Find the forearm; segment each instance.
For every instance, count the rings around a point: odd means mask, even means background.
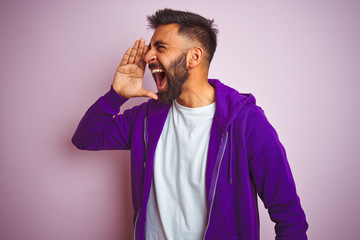
[[[119,131],[119,124],[121,124],[121,119],[114,118],[120,110],[120,106],[128,100],[123,98],[116,93],[112,87],[111,87],[110,91],[96,101],[87,111],[81,120],[72,138],[72,143],[79,149],[91,150],[112,149],[122,149],[127,147],[127,141],[121,137],[121,131]]]

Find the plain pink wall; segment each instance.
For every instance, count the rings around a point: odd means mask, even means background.
[[[360,114],[359,106],[360,48],[360,5],[358,1],[309,0],[304,1],[221,1],[211,5],[208,1],[177,1],[157,0],[147,1],[42,1],[8,1],[0,2],[0,102],[1,106],[0,165],[0,240],[36,239],[41,240],[111,240],[132,238],[132,215],[129,153],[119,151],[87,152],[77,150],[69,141],[80,119],[89,106],[109,89],[115,71],[125,50],[139,37],[151,38],[152,31],[146,29],[145,16],[160,8],[169,7],[197,12],[216,21],[220,30],[218,47],[210,72],[210,77],[217,78],[243,92],[252,92],[278,132],[287,152],[302,203],[310,223],[309,239],[357,239],[360,235],[358,199],[360,195],[358,170],[360,166],[359,130]],[[264,239],[274,239],[273,225],[265,210],[261,209],[261,233]],[[145,80],[145,87],[155,91],[153,81],[147,72]],[[126,103],[129,108],[145,99],[136,99]]]

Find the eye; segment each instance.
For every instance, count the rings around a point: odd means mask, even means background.
[[[165,50],[166,49],[165,46],[160,45],[160,46],[157,47],[157,50],[161,52]]]

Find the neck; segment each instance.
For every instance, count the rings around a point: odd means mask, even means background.
[[[209,84],[207,74],[198,75],[194,74],[190,74],[190,76],[184,84],[183,86],[183,90],[179,97],[177,98],[177,102],[183,106],[193,108],[205,106],[215,102],[215,91],[214,87]]]

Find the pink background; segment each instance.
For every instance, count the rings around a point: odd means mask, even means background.
[[[164,0],[140,1],[84,1],[78,0],[38,1],[2,1],[0,5],[0,102],[1,106],[0,165],[0,240],[34,239],[39,240],[111,240],[132,238],[132,212],[129,167],[129,153],[120,151],[87,152],[77,150],[69,141],[80,119],[89,106],[109,89],[115,71],[125,50],[139,37],[151,38],[152,31],[146,29],[145,16],[160,8],[168,7],[190,10],[216,20],[220,30],[218,47],[209,76],[218,79],[242,92],[252,92],[277,130],[286,149],[301,200],[310,225],[308,233],[310,238],[323,240],[356,239],[360,236],[359,214],[360,178],[358,172],[360,165],[359,129],[360,51],[360,1],[341,0],[269,1],[219,1],[211,4],[207,1],[176,1]],[[260,202],[262,239],[274,239],[273,225]],[[156,88],[148,72],[145,78],[145,86],[151,90]],[[125,107],[134,106],[145,99],[133,99]]]

